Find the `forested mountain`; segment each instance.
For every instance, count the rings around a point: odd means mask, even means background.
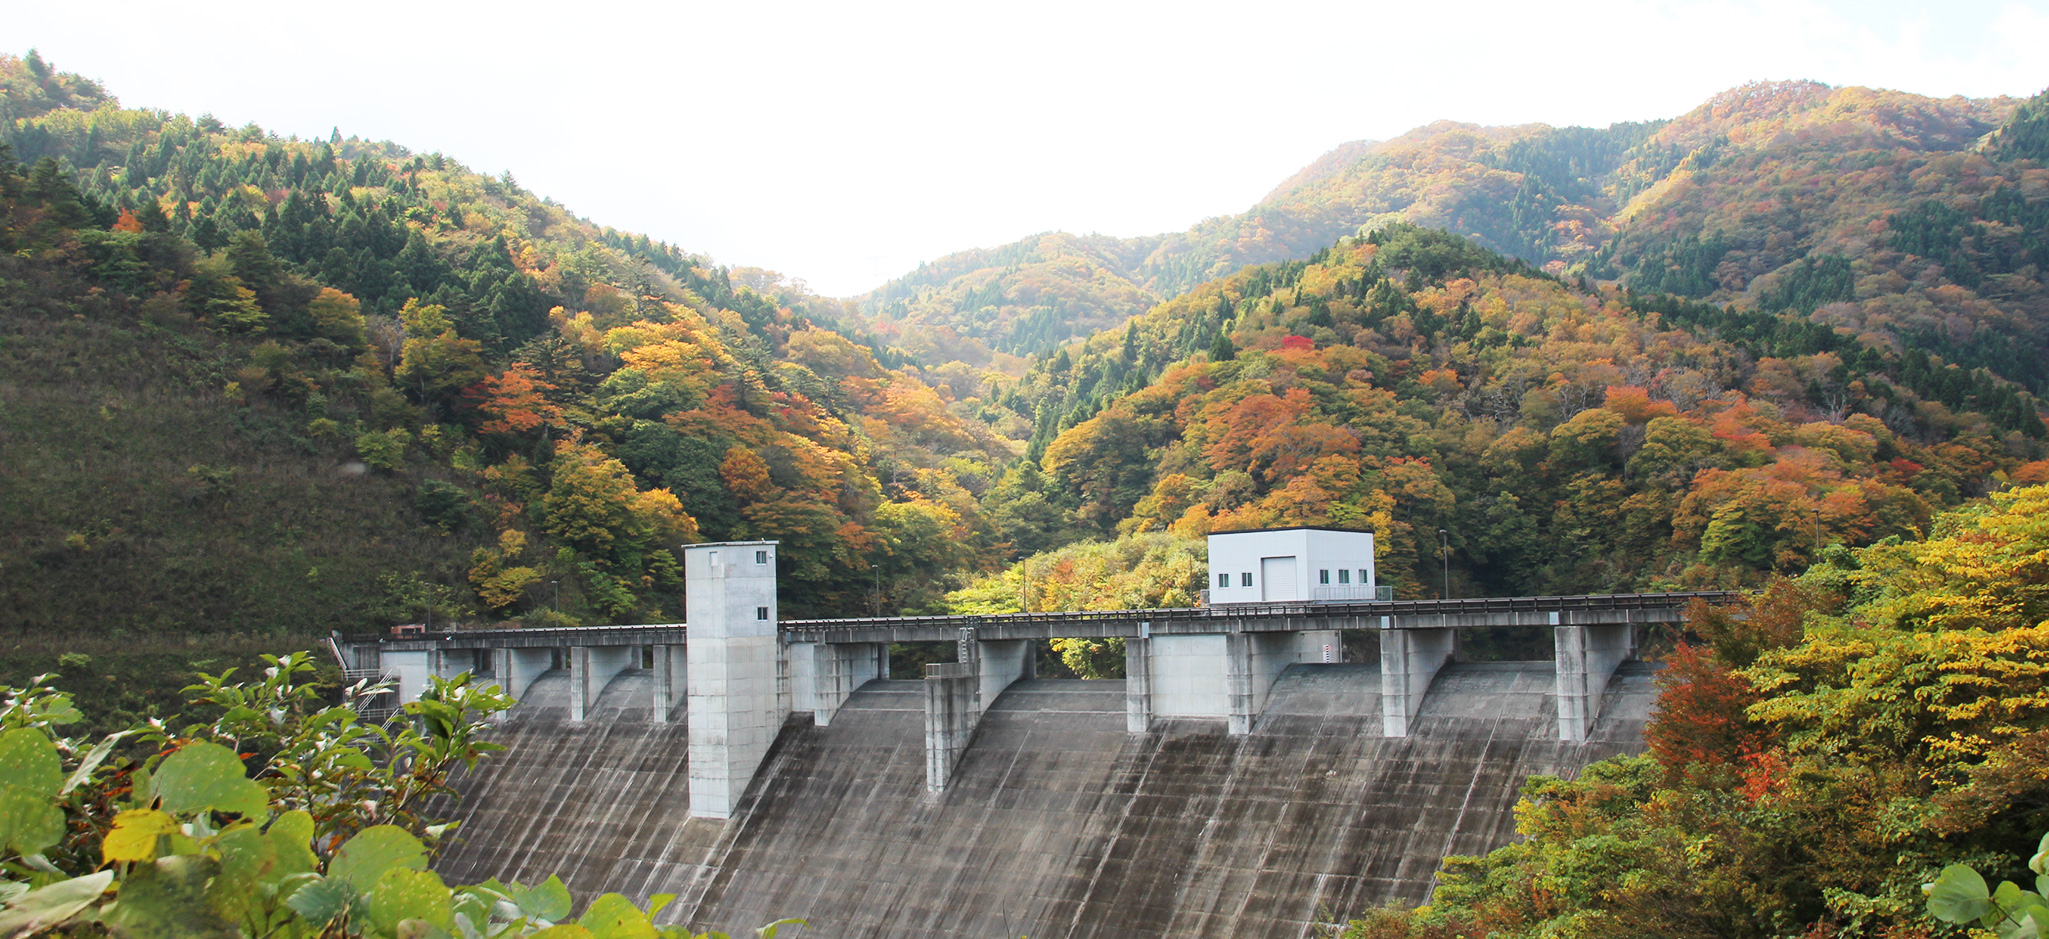
[[[1305,258],[1339,239],[1395,220],[1448,230],[1562,276],[1618,281],[1637,290],[1790,307],[1905,294],[1875,310],[1826,310],[1833,323],[1880,330],[2035,385],[2045,366],[1972,331],[1988,321],[2000,335],[2026,330],[2011,317],[2039,318],[2035,294],[2007,281],[2035,257],[2015,234],[2031,224],[2009,200],[2036,184],[2021,175],[1988,176],[2000,159],[2041,147],[2040,131],[1987,136],[2016,112],[2014,99],[1934,99],[1898,92],[1785,82],[1753,84],[1725,92],[1677,119],[1600,128],[1490,127],[1441,121],[1387,141],[1343,144],[1284,182],[1246,213],[1207,220],[1182,233],[1128,240],[1123,251],[1095,238],[1097,257],[1134,260],[1095,271],[1060,290],[1076,308],[1102,309],[1110,291],[1143,291],[1165,299],[1249,265]],[[948,257],[862,298],[865,310],[907,333],[915,326],[944,323],[962,335],[980,337],[981,317],[1019,316],[1049,289],[1040,270],[1030,292],[1012,289],[1023,271],[973,258],[1016,255],[1050,235],[1003,248]],[[1965,287],[2000,308],[1991,314],[1953,292],[1930,291],[1944,283]],[[1892,272],[1851,298],[1843,281]],[[1802,286],[1816,264],[1824,275],[1819,285]],[[1949,272],[1920,285],[1931,264]],[[1836,258],[1852,261],[1854,274],[1840,273]],[[1889,227],[1880,222],[1899,212],[1910,216]],[[2005,195],[1983,202],[2004,181]]]
[[[2049,479],[2039,401],[2019,384],[1917,349],[1819,323],[1795,310],[1768,310],[1578,285],[1440,231],[1394,223],[1299,262],[1258,266],[1187,292],[1118,330],[1060,350],[992,400],[1035,424],[1031,455],[992,489],[983,506],[1007,541],[1029,550],[1161,529],[1193,538],[1213,529],[1299,524],[1369,527],[1379,533],[1382,574],[1406,594],[1436,594],[1437,529],[1448,532],[1455,593],[1509,595],[1749,582],[1769,570],[1798,570],[1826,543],[1862,544],[1921,528],[1934,511],[2010,482]]]
[[[1012,447],[839,324],[839,304],[799,293],[754,270],[728,271],[674,248],[592,225],[503,177],[481,176],[444,157],[356,139],[297,140],[180,115],[125,109],[99,88],[31,57],[0,57],[0,143],[5,143],[0,309],[0,475],[0,595],[22,630],[347,629],[418,618],[595,622],[679,617],[678,539],[778,538],[788,613],[894,607],[933,594],[932,569],[973,568],[997,552],[974,497]]]

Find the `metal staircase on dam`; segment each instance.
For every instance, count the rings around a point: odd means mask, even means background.
[[[1588,740],[1612,675],[1636,654],[1636,625],[1677,622],[1690,602],[1729,603],[1736,595],[1726,591],[1515,598],[1251,604],[1212,608],[780,621],[776,613],[775,541],[691,545],[684,548],[688,624],[501,630],[453,630],[414,636],[364,635],[336,638],[346,667],[393,681],[398,704],[417,699],[431,675],[487,674],[518,699],[543,675],[567,670],[566,717],[585,722],[610,681],[632,668],[645,672],[646,719],[657,724],[682,716],[687,726],[690,815],[710,819],[730,818],[790,713],[810,713],[815,726],[829,727],[842,706],[865,684],[889,677],[889,643],[951,641],[958,645],[955,660],[924,667],[926,787],[933,794],[945,791],[992,703],[1013,683],[1033,677],[1034,642],[1057,637],[1121,638],[1126,642],[1125,731],[1143,735],[1161,721],[1223,720],[1232,736],[1249,733],[1268,705],[1276,680],[1292,665],[1338,662],[1343,630],[1375,630],[1380,637],[1379,698],[1382,737],[1409,737],[1440,670],[1458,658],[1460,629],[1507,626],[1549,626],[1555,639],[1555,714],[1558,741]]]

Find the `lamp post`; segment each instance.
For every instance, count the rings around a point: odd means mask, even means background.
[[[1443,571],[1444,585],[1442,599],[1450,599],[1448,562],[1449,550],[1449,538],[1447,529],[1439,528],[1438,533],[1440,544],[1440,551],[1443,564]]]

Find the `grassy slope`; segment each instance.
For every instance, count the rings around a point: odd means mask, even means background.
[[[409,480],[344,472],[348,444],[305,437],[302,420],[265,404],[241,405],[222,393],[235,362],[246,361],[242,344],[183,324],[154,325],[75,289],[60,275],[9,260],[0,267],[0,454],[0,563],[30,567],[32,576],[7,576],[0,635],[29,633],[58,624],[90,623],[88,638],[112,639],[159,632],[323,634],[328,630],[361,628],[365,606],[382,601],[379,574],[390,571],[460,571],[471,545],[426,527],[412,503]]]

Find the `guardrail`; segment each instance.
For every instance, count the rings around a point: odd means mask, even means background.
[[[877,627],[970,627],[1001,624],[1152,621],[1165,622],[1274,617],[1404,616],[1656,608],[1680,607],[1696,599],[1712,603],[1730,603],[1740,598],[1740,591],[1698,591],[1542,597],[1253,603],[1219,605],[1207,607],[1124,610],[791,620],[778,624],[783,631],[798,632]]]

